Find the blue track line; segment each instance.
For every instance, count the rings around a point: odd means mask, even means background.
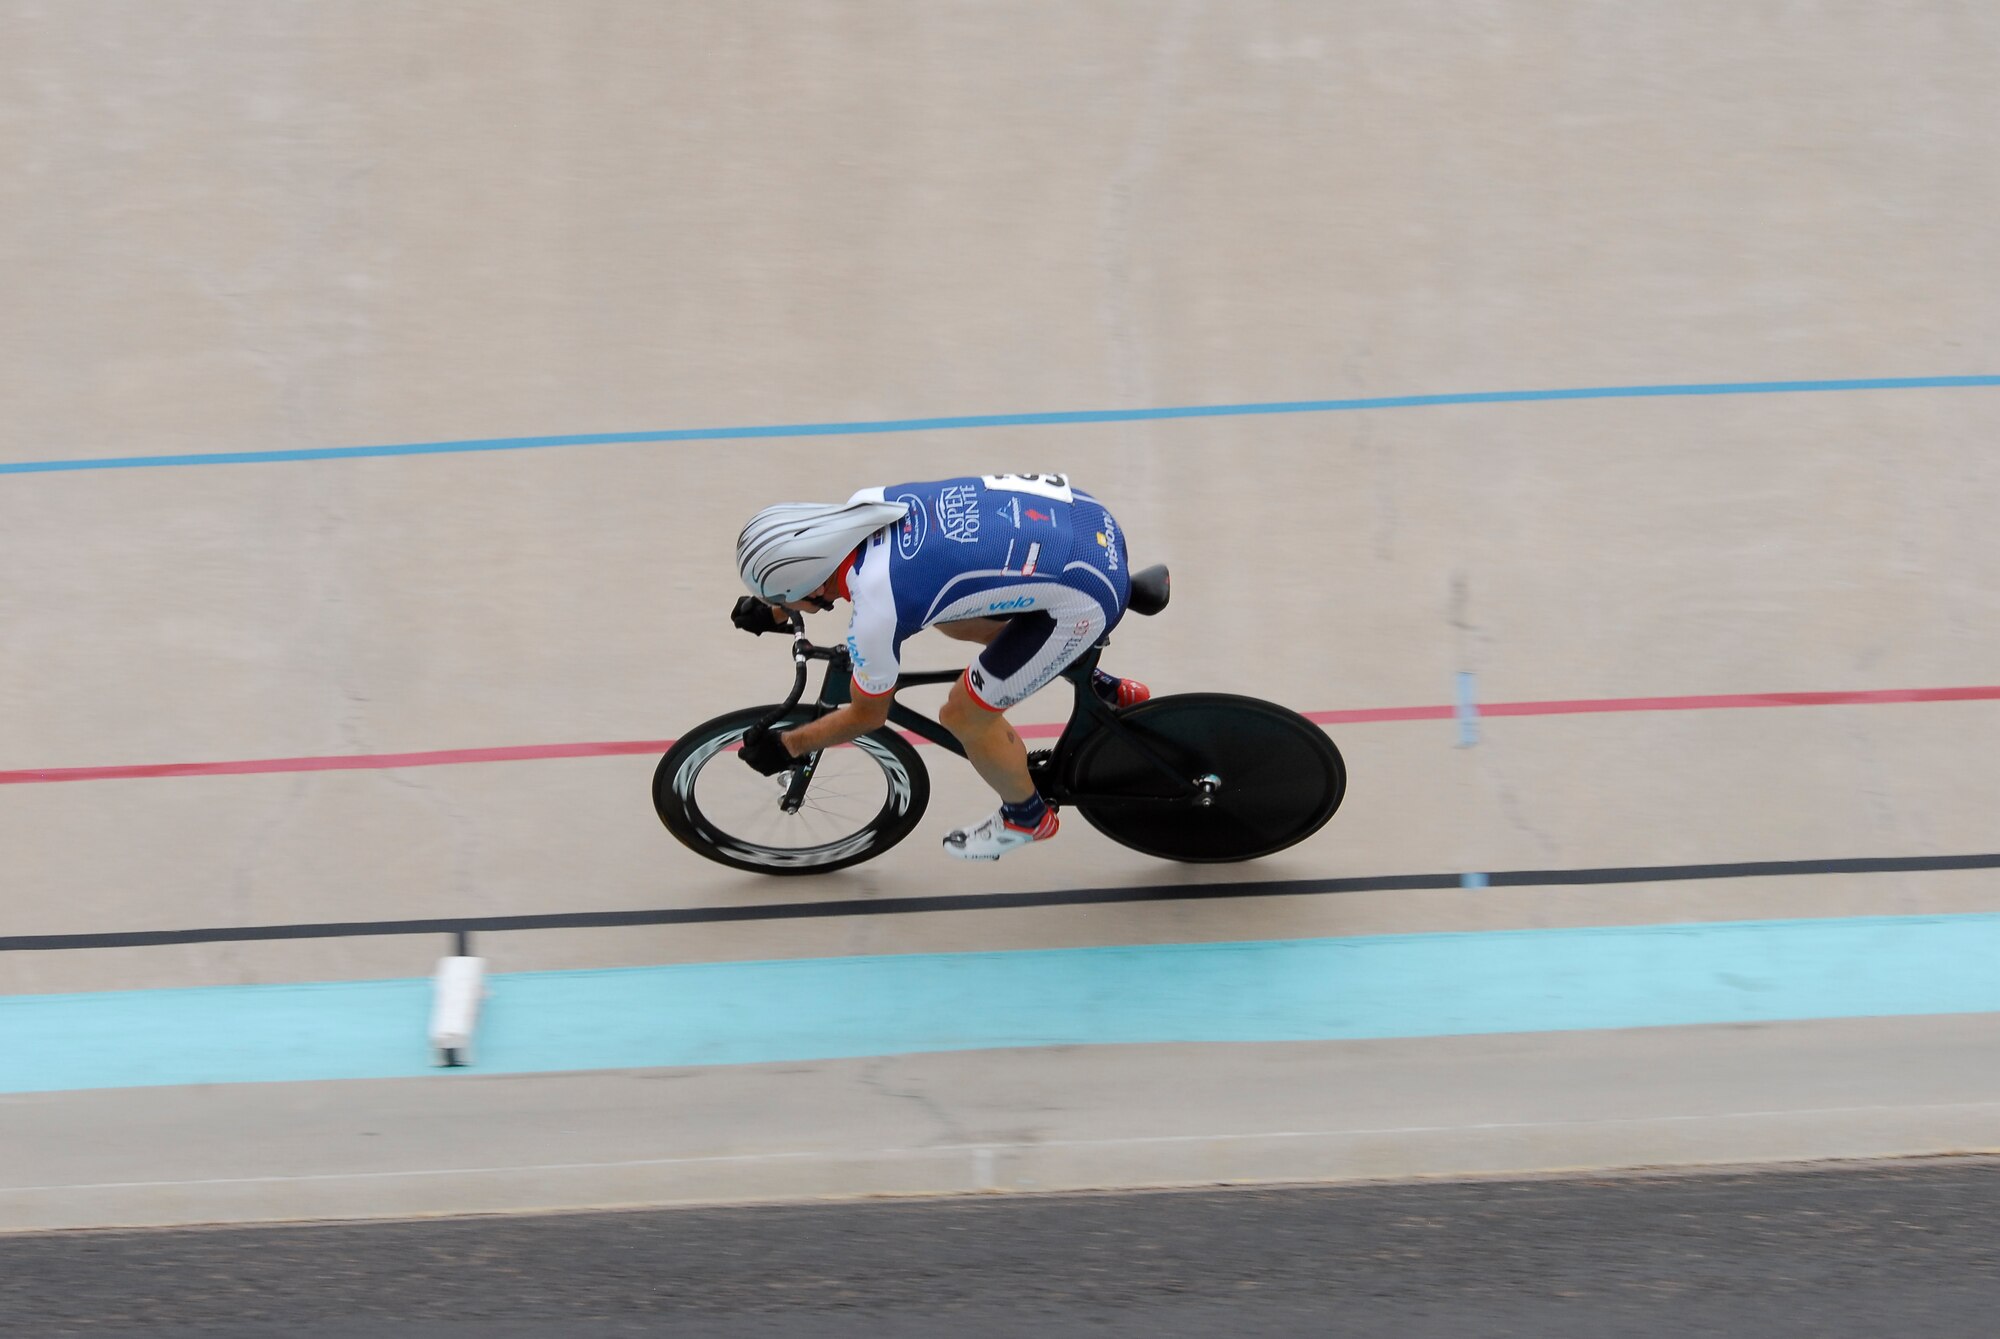
[[[459,440],[364,446],[8,462],[0,462],[0,475],[211,465],[250,464],[491,452],[618,444],[744,440],[1029,426],[1071,425],[1465,405],[1574,400],[1985,387],[2000,386],[2000,375],[1645,385],[1463,393],[1126,409],[983,415]]]
[[[1159,1043],[1279,1042],[1765,1023],[1787,1020],[2000,1012],[2000,914],[1966,914],[1674,924],[714,963],[496,975],[473,1049],[475,1071],[489,1074],[766,1063],[993,1048]],[[432,1072],[424,1035],[430,987],[421,979],[340,984],[267,985],[0,998],[0,1093],[159,1085],[408,1077]]]
[[[1457,674],[1454,714],[1459,728],[1459,746],[1467,748],[1477,745],[1480,738],[1479,715],[1476,697],[1476,675],[1469,671],[1462,671]]]

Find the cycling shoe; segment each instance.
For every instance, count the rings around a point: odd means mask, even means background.
[[[967,860],[996,860],[1011,850],[1053,837],[1059,829],[1059,818],[1052,807],[1037,827],[1028,830],[1007,823],[998,811],[976,825],[952,830],[941,839],[945,852],[955,858]]]

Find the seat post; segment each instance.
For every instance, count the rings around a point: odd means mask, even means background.
[[[1062,677],[1069,680],[1080,689],[1088,687],[1091,672],[1097,667],[1103,650],[1110,642],[1107,634],[1060,672]]]

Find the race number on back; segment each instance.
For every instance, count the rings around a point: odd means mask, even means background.
[[[1010,491],[1030,494],[1065,503],[1072,503],[1075,498],[1064,474],[1008,474],[1000,475],[982,476],[981,481],[986,489]]]

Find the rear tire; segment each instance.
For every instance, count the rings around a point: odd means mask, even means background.
[[[1078,795],[1134,797],[1073,803],[1086,820],[1112,840],[1153,856],[1188,862],[1236,862],[1271,854],[1304,840],[1327,822],[1343,800],[1347,774],[1339,750],[1319,727],[1291,710],[1259,699],[1226,694],[1194,693],[1151,699],[1119,714],[1171,768],[1170,776],[1118,732],[1104,729],[1086,737],[1068,771],[1068,788]],[[1216,783],[1207,805],[1173,797],[1186,782],[1213,776]]]
[[[823,752],[796,814],[786,814],[779,805],[794,771],[766,777],[742,764],[734,747],[751,726],[775,709],[775,705],[731,712],[695,727],[666,751],[654,773],[653,796],[658,817],[678,840],[705,858],[743,870],[782,876],[823,873],[860,863],[889,849],[915,829],[927,806],[930,791],[926,768],[913,746],[887,727]],[[774,729],[792,728],[814,717],[812,708],[791,710]]]

